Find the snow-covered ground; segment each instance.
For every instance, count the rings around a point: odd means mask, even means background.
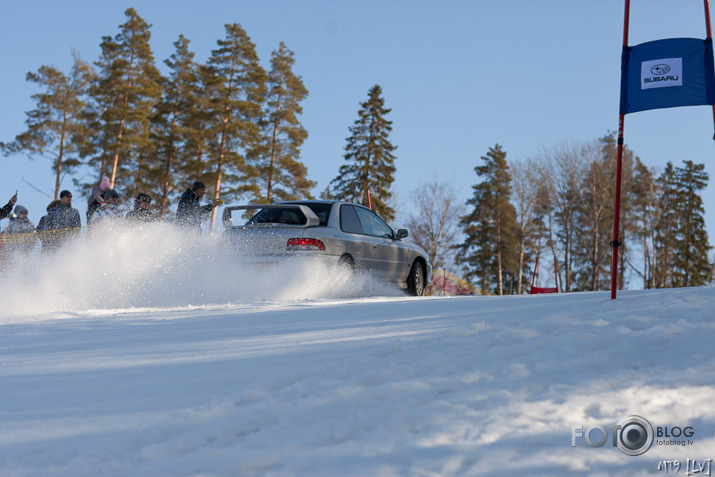
[[[215,239],[188,242],[172,233],[159,229],[134,233],[101,231],[41,261],[6,267],[0,279],[3,301],[0,313],[0,476],[259,476],[685,475],[694,469],[707,476],[715,452],[715,287],[621,292],[614,302],[608,292],[510,297],[456,297],[406,298],[396,289],[324,269],[289,266],[281,269],[249,270],[230,260]],[[656,437],[647,453],[631,457],[612,445],[612,425],[631,415],[643,416],[656,432],[681,435],[676,438]],[[592,427],[589,439],[596,444],[602,436],[598,426],[605,428],[608,439],[602,447],[592,447],[580,434]]]

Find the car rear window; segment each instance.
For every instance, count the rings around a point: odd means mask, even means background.
[[[276,207],[263,209],[258,212],[249,220],[249,224],[255,223],[299,225],[306,225],[307,219],[301,211],[294,207]],[[293,203],[295,204],[308,206],[316,215],[319,220],[319,226],[327,226],[328,221],[332,205],[331,203]]]
[[[332,208],[333,203],[321,203],[297,202],[297,204],[304,205],[308,206],[316,215],[319,219],[320,223],[318,224],[321,226],[327,226],[330,215]]]
[[[250,219],[248,223],[270,223],[294,225],[303,225],[308,221],[304,215],[298,208],[267,208],[261,210]]]

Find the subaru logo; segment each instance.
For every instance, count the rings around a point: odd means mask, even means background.
[[[663,75],[667,74],[670,70],[671,69],[669,65],[665,64],[658,64],[654,66],[650,69],[650,70],[653,75]]]

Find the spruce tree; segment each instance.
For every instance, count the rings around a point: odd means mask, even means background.
[[[261,66],[251,39],[239,24],[229,24],[225,26],[226,38],[217,41],[218,48],[212,52],[208,65],[213,76],[207,85],[211,95],[211,116],[209,125],[215,132],[215,140],[210,146],[210,170],[207,175],[213,181],[214,191],[214,200],[218,198],[224,184],[225,186],[224,196],[233,197],[249,196],[254,199],[259,197],[258,172],[253,154],[260,147],[260,130],[259,123],[262,113],[262,106],[266,90],[266,73]],[[211,230],[215,224],[216,210],[214,208],[211,219]]]
[[[507,288],[515,290],[518,264],[518,243],[516,215],[514,207],[510,202],[512,190],[509,169],[506,159],[506,153],[498,144],[488,151],[487,155],[482,157],[483,164],[474,168],[481,181],[473,186],[474,194],[466,203],[474,209],[461,221],[466,237],[461,247],[458,259],[465,267],[468,278],[478,278],[482,290],[492,289],[499,295],[504,294],[505,283],[514,281]]]
[[[372,208],[389,223],[394,220],[395,212],[389,205],[392,194],[390,190],[396,169],[394,162],[396,157],[393,153],[396,149],[389,140],[389,134],[392,129],[392,121],[385,119],[392,109],[385,109],[381,86],[375,85],[369,91],[367,101],[361,103],[361,108],[358,112],[358,118],[350,128],[351,136],[347,138],[344,157],[345,162],[339,169],[339,175],[330,183],[333,187],[333,195],[341,199],[349,199],[364,205],[371,204]]]
[[[675,269],[675,284],[682,287],[703,285],[709,282],[712,276],[712,270],[708,257],[710,248],[707,232],[705,227],[703,202],[699,192],[706,188],[709,177],[704,170],[704,164],[695,164],[689,160],[684,162],[684,166],[675,169],[675,182],[677,190],[677,208],[679,215],[678,240],[676,245],[674,261]]]
[[[657,205],[659,212],[657,221],[655,225],[654,258],[655,265],[654,270],[654,282],[656,288],[660,288],[677,286],[674,273],[675,263],[674,252],[677,248],[679,221],[680,221],[679,212],[678,189],[675,176],[675,169],[672,163],[668,162],[665,169],[657,180],[657,186],[660,193]]]
[[[55,185],[54,198],[57,199],[61,188],[61,178],[64,173],[70,173],[81,164],[77,156],[79,148],[76,139],[81,136],[83,110],[86,105],[86,96],[92,73],[90,67],[75,55],[73,66],[68,76],[50,66],[42,66],[35,72],[28,73],[25,79],[40,86],[43,91],[32,96],[37,108],[26,113],[27,130],[16,137],[14,141],[8,144],[0,143],[1,148],[6,155],[27,151],[32,158],[35,154],[49,157],[52,162],[52,168],[55,173]]]
[[[263,126],[264,134],[264,143],[259,154],[261,159],[258,166],[263,185],[259,200],[269,202],[307,198],[312,198],[310,190],[317,184],[307,178],[307,168],[300,160],[300,148],[308,135],[298,118],[302,111],[300,104],[309,94],[301,79],[293,73],[294,53],[281,42],[278,50],[272,52],[271,69],[268,75],[265,118]]]
[[[98,80],[92,85],[91,92],[100,130],[97,135],[95,147],[101,155],[93,161],[99,172],[99,179],[108,172],[111,188],[119,187],[117,180],[125,182],[120,185],[126,189],[136,189],[142,179],[140,164],[154,152],[150,140],[150,119],[161,96],[161,77],[155,65],[154,56],[150,46],[150,25],[140,17],[133,8],[125,10],[126,22],[120,26],[120,32],[114,37],[102,37],[100,59],[95,63],[99,70]],[[134,174],[134,184],[126,183]]]

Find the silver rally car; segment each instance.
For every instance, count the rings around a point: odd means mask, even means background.
[[[363,206],[348,202],[324,200],[305,200],[262,205],[225,206],[222,215],[226,238],[235,242],[237,253],[253,263],[276,263],[296,257],[311,257],[347,267],[353,270],[366,270],[386,282],[395,283],[404,288],[409,295],[421,296],[431,279],[431,265],[425,251],[417,245],[403,240],[409,235],[407,229],[399,229],[396,233],[373,211]],[[249,220],[245,219],[247,211],[257,211]]]

